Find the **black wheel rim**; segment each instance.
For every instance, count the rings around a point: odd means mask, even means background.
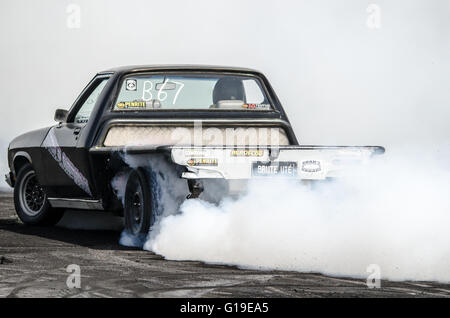
[[[142,189],[139,183],[135,187],[135,191],[131,193],[131,199],[130,197],[131,203],[129,217],[129,223],[133,234],[138,234],[141,232],[144,215],[144,211],[143,194]]]
[[[43,189],[38,182],[34,171],[29,171],[24,177],[22,182],[20,186],[20,200],[23,210],[27,215],[31,216],[35,216],[41,212],[44,206],[46,199],[46,195]]]

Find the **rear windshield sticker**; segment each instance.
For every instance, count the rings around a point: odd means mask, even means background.
[[[260,109],[258,110],[265,109],[270,109],[270,104],[243,104],[242,108],[253,110]]]
[[[136,91],[137,89],[137,80],[135,79],[127,79],[126,82],[126,90],[131,91]]]
[[[125,102],[123,101],[117,103],[116,108],[121,110],[134,109],[156,109],[161,108],[161,103],[160,101],[156,99],[151,99],[153,100],[145,101],[129,101]]]
[[[138,108],[145,108],[146,106],[146,102],[144,101],[132,101],[128,102],[118,102],[117,104],[117,108],[121,109]]]

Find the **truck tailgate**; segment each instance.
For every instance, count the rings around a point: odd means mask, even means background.
[[[384,153],[384,148],[376,146],[285,146],[271,148],[243,147],[221,147],[189,146],[185,147],[173,146],[166,149],[171,151],[172,162],[186,167],[187,171],[183,173],[182,177],[188,179],[214,178],[231,179],[245,179],[265,177],[290,177],[300,179],[324,179],[328,177],[338,177],[344,169],[350,165],[362,163],[374,155]]]

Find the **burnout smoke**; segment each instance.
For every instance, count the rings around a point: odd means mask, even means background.
[[[131,155],[124,154],[123,158],[130,168],[135,169],[139,167],[145,167],[147,174],[154,174],[156,180],[157,188],[152,190],[156,192],[155,196],[160,200],[161,204],[156,212],[156,218],[155,223],[152,227],[151,236],[159,231],[158,227],[160,223],[160,219],[166,216],[178,213],[179,207],[189,193],[187,184],[179,178],[176,170],[176,166],[169,164],[166,159],[161,156]],[[127,170],[115,176],[112,181],[112,186],[115,190],[118,198],[124,203],[125,191],[129,173]],[[144,236],[133,236],[125,230],[121,233],[120,244],[127,246],[132,246],[141,247],[147,238]]]
[[[318,183],[312,186],[286,180],[260,180],[249,183],[248,192],[238,199],[225,198],[217,205],[198,199],[185,200],[178,211],[171,211],[158,220],[158,225],[145,242],[144,249],[152,251],[171,260],[198,260],[210,263],[232,264],[247,268],[291,270],[305,272],[317,272],[338,276],[367,277],[366,269],[371,264],[380,265],[382,279],[401,280],[423,280],[450,281],[450,212],[450,177],[447,154],[439,153],[439,158],[409,153],[398,157],[387,155],[362,167],[352,169],[352,173],[345,177],[331,182]],[[122,245],[130,237],[122,235]]]

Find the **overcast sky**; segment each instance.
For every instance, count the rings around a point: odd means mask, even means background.
[[[69,108],[75,98],[95,73],[114,66],[140,64],[209,64],[257,68],[268,76],[287,112],[301,143],[308,144],[373,144],[394,147],[405,144],[441,144],[450,141],[450,0],[365,1],[361,0],[295,1],[121,1],[2,0],[0,4],[0,29],[2,48],[0,55],[0,171],[6,172],[6,148],[12,138],[26,131],[53,124],[53,116],[55,108]]]

